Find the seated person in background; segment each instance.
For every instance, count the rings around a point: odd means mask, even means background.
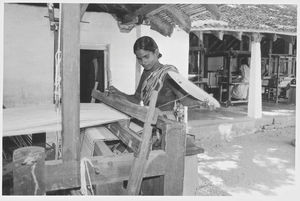
[[[262,79],[266,76],[269,76],[269,65],[267,64],[266,63],[264,69],[262,69],[261,73],[262,71],[262,77],[261,75]]]
[[[244,84],[237,84],[233,86],[232,91],[231,97],[234,99],[238,99],[239,100],[243,99],[247,99],[249,85],[250,69],[248,65],[247,58],[243,58],[241,61],[240,72],[241,70],[241,78],[237,81],[240,83],[246,83]]]

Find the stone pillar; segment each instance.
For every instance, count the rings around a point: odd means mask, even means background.
[[[292,62],[293,62],[292,58],[289,58],[288,61],[289,61],[288,64],[288,73],[287,71],[288,75],[292,75],[292,66],[293,68]],[[289,55],[293,55],[293,43],[288,43],[288,53]]]
[[[250,72],[249,88],[248,107],[248,116],[254,118],[261,118],[262,116],[262,100],[261,73],[261,46],[260,44],[262,36],[258,33],[253,33],[251,37],[251,51]]]

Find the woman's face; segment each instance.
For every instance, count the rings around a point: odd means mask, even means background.
[[[157,49],[156,48],[155,52],[150,51],[141,49],[137,50],[136,49],[135,53],[137,60],[140,65],[142,65],[145,70],[150,70],[158,61],[158,54],[159,54]]]

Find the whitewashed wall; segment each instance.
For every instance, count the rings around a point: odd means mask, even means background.
[[[116,21],[111,15],[106,13],[102,13],[86,12],[82,20],[89,23],[81,23],[81,44],[87,44],[94,45],[101,44],[110,45],[110,58],[109,62],[111,70],[112,78],[112,84],[121,90],[127,93],[134,93],[135,87],[135,63],[136,59],[133,50],[133,45],[136,39],[136,33],[135,28],[128,33],[121,33],[118,26]]]
[[[3,75],[4,79],[3,96],[3,101],[5,106],[10,107],[38,104],[51,103],[53,90],[53,48],[54,40],[52,31],[50,31],[48,18],[43,17],[48,15],[48,11],[46,7],[38,7],[10,4],[5,4],[4,9],[4,69]],[[81,44],[93,46],[110,44],[110,58],[109,62],[112,75],[112,83],[121,90],[127,93],[133,93],[135,90],[135,76],[136,60],[133,51],[133,44],[137,38],[136,29],[134,29],[129,33],[121,33],[114,18],[110,14],[102,13],[86,12],[82,20],[89,23],[81,23]],[[174,30],[172,37],[165,37],[146,26],[142,26],[142,35],[149,35],[155,39],[163,56],[161,59],[161,63],[175,65],[183,75],[187,77],[188,71],[188,34],[181,30]],[[58,16],[57,10],[55,15]]]
[[[6,107],[10,107],[43,103],[52,103],[53,78],[53,34],[49,28],[49,21],[46,17],[48,13],[47,8],[23,6],[24,5],[4,4],[4,45],[3,86],[3,103]]]
[[[161,63],[166,64],[170,64],[176,66],[179,71],[183,76],[188,77],[188,65],[189,43],[189,34],[184,31],[181,29],[174,29],[173,33],[172,33],[171,37],[166,37],[155,31],[151,30],[149,26],[143,26],[142,29],[142,35],[148,35],[154,39],[158,45],[159,49],[163,56],[160,58]]]

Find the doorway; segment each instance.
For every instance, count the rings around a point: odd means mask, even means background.
[[[105,55],[104,50],[80,49],[80,103],[90,103],[92,98],[91,95],[92,91],[94,88],[103,92],[104,92],[105,84]]]

